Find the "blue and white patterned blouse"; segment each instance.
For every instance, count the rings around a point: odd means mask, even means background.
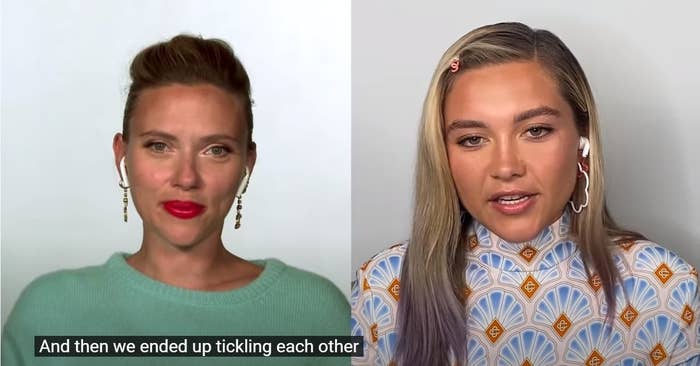
[[[700,301],[697,270],[677,255],[657,244],[647,241],[630,241],[619,244],[614,251],[613,258],[623,281],[616,286],[616,316],[612,329],[605,325],[606,307],[599,277],[587,277],[577,244],[567,239],[570,216],[568,212],[528,243],[512,244],[501,239],[481,224],[474,222],[469,240],[470,249],[465,270],[468,321],[467,358],[469,365],[539,366],[544,365],[700,365]],[[401,264],[408,244],[402,243],[383,251],[361,266],[353,283],[351,300],[352,312],[351,326],[353,335],[364,336],[364,357],[353,358],[353,365],[390,365],[397,341],[396,320],[399,297]]]

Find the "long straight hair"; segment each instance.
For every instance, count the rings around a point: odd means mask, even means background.
[[[473,218],[461,208],[448,162],[445,143],[443,104],[456,78],[464,71],[490,65],[512,62],[533,61],[542,66],[557,83],[561,94],[573,110],[575,122],[580,134],[590,139],[589,163],[590,191],[589,206],[574,216],[569,235],[579,246],[588,277],[599,276],[608,306],[606,318],[611,323],[615,315],[614,286],[620,279],[608,247],[618,240],[643,238],[640,234],[624,230],[614,223],[605,206],[602,158],[597,114],[592,92],[582,68],[572,53],[558,37],[546,30],[535,30],[521,23],[499,23],[478,28],[463,36],[444,53],[432,78],[424,104],[419,136],[412,235],[401,271],[401,284],[397,318],[398,338],[395,360],[399,365],[446,365],[451,357],[460,364],[465,364],[467,328],[464,269],[466,262],[466,233]],[[576,202],[584,202],[584,188],[578,181],[571,198]],[[450,64],[456,56],[460,63],[459,72],[449,72]]]

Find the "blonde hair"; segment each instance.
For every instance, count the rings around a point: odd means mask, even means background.
[[[499,23],[478,28],[463,36],[444,53],[432,78],[424,104],[419,136],[412,236],[402,267],[400,297],[398,315],[398,343],[394,359],[401,365],[447,365],[450,354],[463,365],[466,357],[466,319],[464,291],[465,285],[464,274],[466,246],[466,233],[472,220],[470,214],[461,208],[448,162],[444,137],[443,103],[455,79],[464,71],[487,65],[521,61],[534,61],[540,64],[558,84],[561,94],[572,108],[579,133],[590,140],[589,170],[590,182],[590,204],[582,213],[574,215],[570,235],[578,244],[588,276],[599,276],[608,306],[606,317],[611,322],[615,313],[614,288],[619,276],[608,247],[617,240],[643,237],[639,234],[621,229],[611,218],[605,206],[602,155],[597,113],[592,93],[583,70],[574,56],[558,37],[546,30],[534,30],[522,23]],[[578,182],[571,198],[577,203],[584,202],[583,185]],[[459,58],[459,71],[455,73],[448,71],[454,57]]]

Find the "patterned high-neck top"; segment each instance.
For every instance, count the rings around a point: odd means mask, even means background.
[[[477,222],[472,223],[467,264],[465,269],[467,326],[467,360],[469,365],[617,365],[621,366],[662,365],[700,365],[700,301],[697,270],[677,255],[657,244],[647,241],[629,241],[621,243],[613,249],[613,260],[623,280],[615,286],[616,314],[612,329],[605,322],[606,307],[602,286],[597,275],[588,276],[576,243],[568,239],[571,216],[567,210],[560,219],[545,229],[532,241],[525,243],[508,243]],[[401,266],[408,244],[403,242],[383,251],[361,266],[352,287],[352,334],[364,337],[364,356],[353,359],[353,365],[390,365],[397,342],[396,317],[398,308]]]

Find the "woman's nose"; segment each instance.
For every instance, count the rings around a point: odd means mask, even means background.
[[[496,179],[503,180],[510,180],[517,177],[523,176],[525,173],[525,166],[518,152],[517,146],[514,144],[505,143],[507,144],[502,144],[495,149],[492,156],[491,171],[491,176]]]
[[[176,166],[173,178],[173,185],[179,187],[184,190],[189,190],[197,187],[200,181],[196,158],[190,157],[181,157],[176,164]]]

